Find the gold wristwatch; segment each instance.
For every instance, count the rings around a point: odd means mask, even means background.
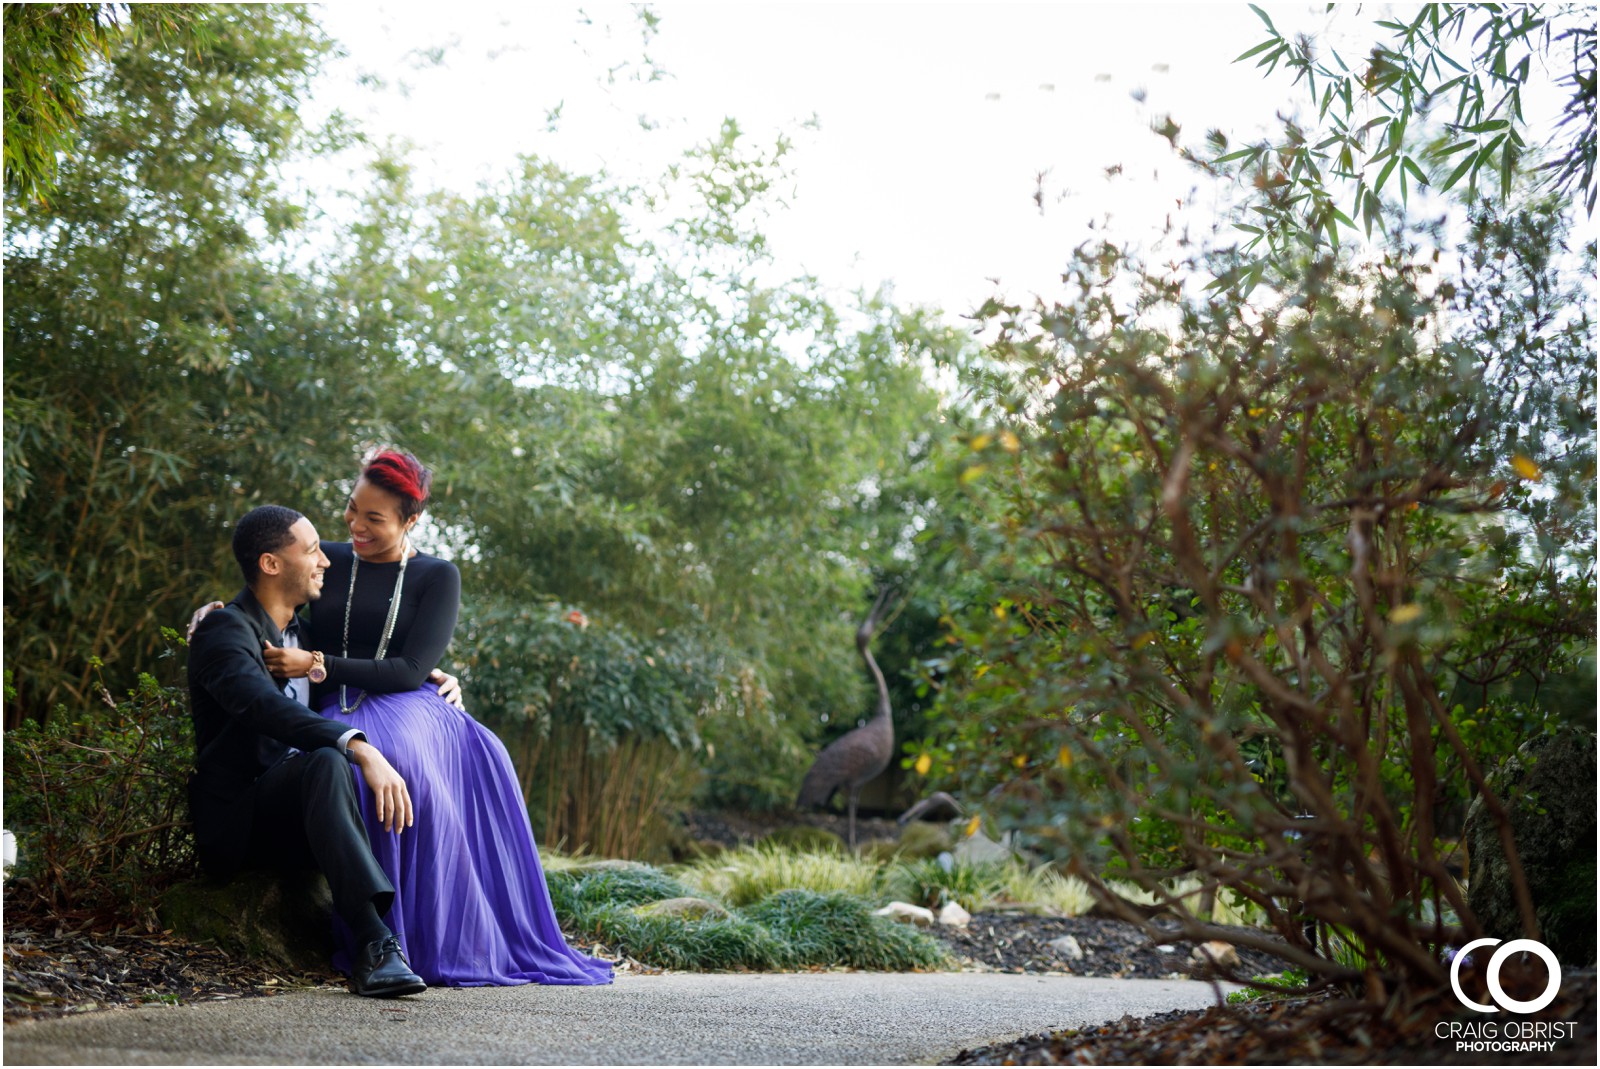
[[[322,684],[327,678],[328,674],[324,659],[324,654],[320,651],[312,651],[313,663],[307,675],[308,679],[314,684]]]

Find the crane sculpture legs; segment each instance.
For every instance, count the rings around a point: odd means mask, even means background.
[[[860,791],[860,787],[852,787],[848,793],[848,842],[851,854],[854,855],[856,851],[856,815],[858,799]]]

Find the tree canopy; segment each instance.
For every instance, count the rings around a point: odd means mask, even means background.
[[[153,35],[163,46],[197,50],[208,43],[200,4],[65,4],[5,3],[4,10],[5,64],[4,167],[7,196],[25,199],[47,199],[55,187],[58,156],[71,153],[77,146],[77,126],[86,108],[82,88],[92,64],[107,57],[114,41],[121,33]]]
[[[839,302],[808,277],[773,282],[756,217],[783,165],[784,145],[756,146],[731,121],[692,147],[666,177],[674,197],[531,157],[474,192],[421,189],[402,152],[380,152],[349,216],[321,212],[295,199],[280,176],[285,162],[340,149],[355,133],[337,120],[324,131],[304,128],[301,104],[331,43],[301,8],[200,8],[191,27],[208,45],[184,53],[154,33],[107,36],[108,62],[90,68],[54,196],[13,206],[6,237],[6,658],[14,677],[8,721],[92,702],[102,663],[109,684],[131,681],[195,605],[235,585],[227,548],[231,519],[267,500],[302,508],[329,538],[362,454],[387,443],[411,448],[438,472],[425,546],[462,562],[466,607],[453,663],[479,695],[474,711],[533,740],[578,711],[601,749],[635,733],[696,756],[723,797],[761,806],[788,799],[822,724],[849,721],[870,702],[850,641],[856,606],[920,507],[898,490],[941,431],[924,367],[956,359],[966,342],[932,315],[867,294]],[[635,669],[586,678],[579,665],[619,649]],[[566,611],[581,612],[595,628],[574,647]],[[676,665],[682,686],[645,662]]]

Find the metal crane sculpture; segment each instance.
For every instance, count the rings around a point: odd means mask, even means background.
[[[960,818],[964,813],[962,806],[953,796],[942,790],[931,794],[918,802],[897,818],[897,823],[904,825],[917,820],[923,820],[933,822],[944,822]]]
[[[849,844],[852,853],[856,847],[856,810],[861,789],[886,769],[895,752],[894,734],[888,687],[869,649],[872,635],[889,596],[889,588],[884,588],[878,595],[866,619],[858,629],[855,642],[877,687],[879,698],[876,713],[866,724],[856,727],[827,746],[818,756],[804,778],[796,804],[802,808],[822,808],[841,788],[847,792]]]

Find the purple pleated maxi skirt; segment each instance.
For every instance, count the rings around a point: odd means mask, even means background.
[[[352,714],[341,714],[335,698],[321,712],[360,729],[405,779],[414,807],[414,826],[401,833],[385,832],[377,822],[373,799],[358,769],[352,768],[364,820],[377,860],[396,888],[393,907],[385,919],[398,935],[412,969],[431,985],[470,986],[537,984],[588,985],[611,983],[612,964],[581,954],[567,946],[554,913],[521,790],[507,751],[496,735],[439,697],[432,683],[412,692],[369,695]],[[354,945],[349,929],[335,916],[335,967],[349,973]]]

